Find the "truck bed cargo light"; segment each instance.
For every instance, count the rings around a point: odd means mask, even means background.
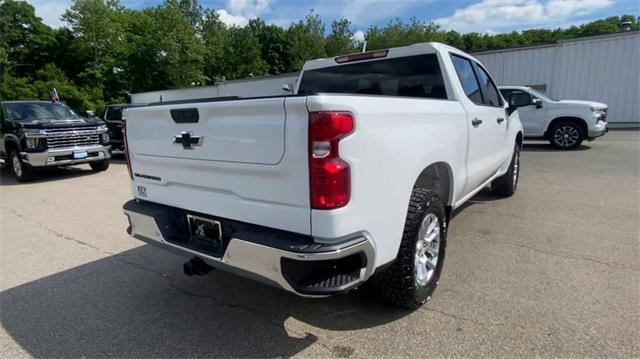
[[[344,63],[371,59],[378,58],[383,58],[387,56],[389,50],[380,50],[376,51],[362,53],[336,57],[335,60],[338,63]]]

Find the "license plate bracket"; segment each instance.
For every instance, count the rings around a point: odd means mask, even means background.
[[[188,214],[187,217],[190,238],[192,241],[201,243],[211,247],[212,250],[219,251],[223,248],[222,231],[222,226],[220,222],[215,220],[210,219]]]

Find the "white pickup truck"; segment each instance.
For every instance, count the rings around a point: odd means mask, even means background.
[[[602,103],[590,101],[566,100],[554,100],[543,93],[530,87],[522,86],[503,86],[499,88],[504,98],[511,102],[517,108],[523,125],[525,138],[538,138],[547,139],[556,148],[563,150],[575,149],[586,139],[590,141],[606,134],[608,130],[607,117],[608,106]]]
[[[226,98],[158,103],[126,111],[125,140],[134,198],[123,206],[130,223],[129,235],[193,258],[184,265],[186,275],[205,274],[215,266],[274,285],[303,296],[325,296],[355,288],[367,281],[385,301],[405,307],[419,307],[432,295],[443,267],[449,214],[488,184],[497,195],[509,196],[516,192],[523,131],[517,112],[505,102],[484,67],[472,57],[452,47],[436,43],[423,43],[410,46],[309,61],[305,64],[293,95],[256,98]]]

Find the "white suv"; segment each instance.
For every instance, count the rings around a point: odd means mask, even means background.
[[[607,121],[608,105],[598,102],[570,100],[555,100],[541,92],[527,86],[501,86],[500,91],[505,99],[512,102],[518,109],[523,126],[525,138],[541,138],[548,139],[553,146],[559,149],[566,150],[577,148],[585,139],[590,141],[605,134],[608,130]]]

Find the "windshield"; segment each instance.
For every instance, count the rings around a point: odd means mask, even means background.
[[[6,114],[6,119],[14,121],[48,120],[79,118],[71,109],[60,103],[36,102],[18,102],[16,103],[9,103],[5,104]]]
[[[549,101],[559,101],[550,97],[544,93],[540,91],[536,90],[532,88],[529,88],[529,91],[536,96],[544,100]]]

